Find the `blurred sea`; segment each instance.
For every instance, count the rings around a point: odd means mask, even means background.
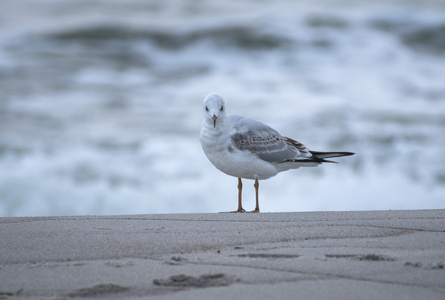
[[[198,137],[202,114],[202,99],[212,91],[226,97],[227,112],[241,114],[261,121],[318,151],[356,151],[356,156],[338,159],[340,164],[290,171],[260,183],[260,207],[264,211],[378,210],[445,208],[445,1],[361,1],[319,0],[308,3],[286,0],[241,1],[191,0],[142,1],[2,0],[0,6],[0,216],[25,216],[213,212],[233,210],[237,204],[237,179],[225,175],[214,168],[203,154]],[[244,180],[245,209],[254,209],[253,181]]]

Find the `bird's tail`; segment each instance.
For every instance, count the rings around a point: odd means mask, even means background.
[[[336,163],[335,161],[325,160],[325,158],[330,158],[346,156],[354,155],[356,153],[348,152],[326,152],[314,151],[310,151],[310,152],[313,156],[315,158],[320,160],[320,162],[325,162]]]

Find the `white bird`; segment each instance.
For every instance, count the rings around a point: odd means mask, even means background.
[[[238,208],[235,212],[245,212],[242,206],[242,178],[255,180],[256,206],[252,212],[259,212],[258,190],[259,186],[258,180],[267,179],[281,172],[302,167],[314,167],[326,162],[335,163],[334,161],[325,160],[325,158],[347,156],[355,154],[350,152],[327,152],[311,151],[302,144],[292,139],[280,135],[277,131],[262,123],[239,115],[226,115],[225,110],[225,100],[217,94],[210,94],[204,98],[203,111],[204,115],[200,132],[200,140],[204,151],[207,157],[216,168],[228,175],[238,177]]]

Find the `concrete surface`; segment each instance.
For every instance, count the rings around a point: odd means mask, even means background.
[[[0,298],[11,299],[256,299],[445,299],[445,210],[423,211],[320,212],[308,213],[214,214],[139,215],[121,216],[0,218]]]

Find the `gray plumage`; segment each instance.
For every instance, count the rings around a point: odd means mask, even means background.
[[[244,117],[237,115],[227,115],[228,119],[234,126],[235,131],[231,138],[233,143],[237,149],[244,151],[246,150],[257,155],[261,159],[267,162],[273,163],[290,162],[299,162],[320,163],[327,162],[336,163],[323,158],[329,158],[351,155],[354,153],[346,152],[330,152],[310,151],[301,143],[289,138],[281,136],[276,130],[262,123],[249,118]]]

